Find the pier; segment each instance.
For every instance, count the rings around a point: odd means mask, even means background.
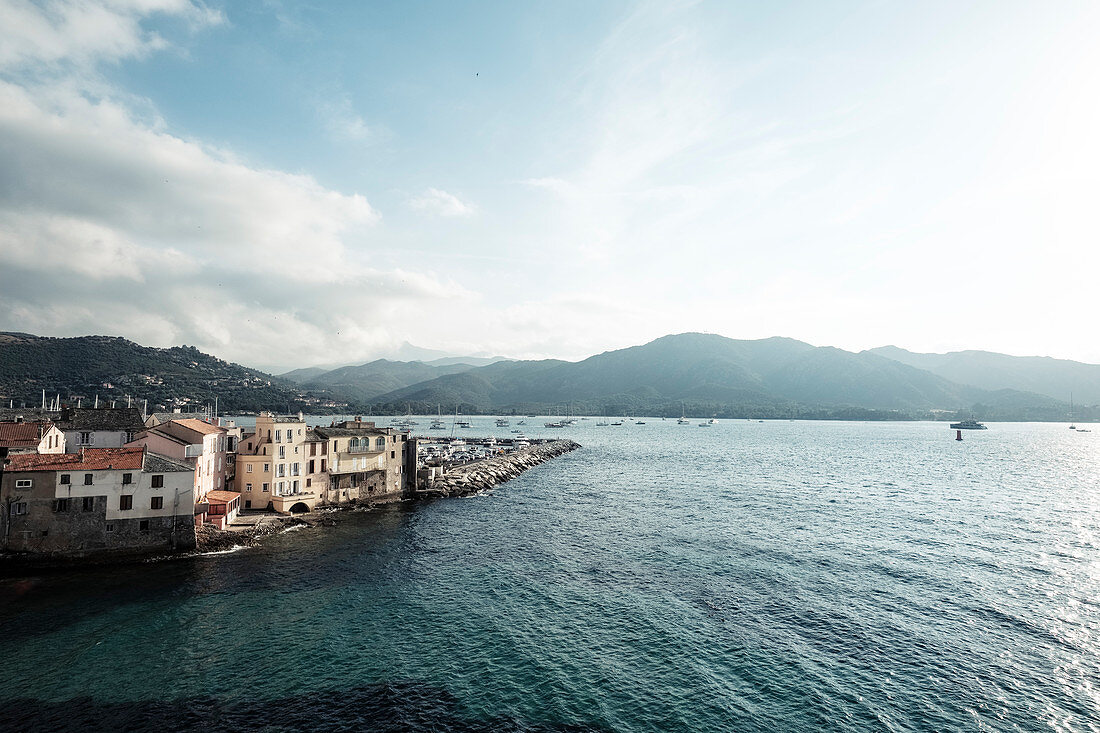
[[[505,450],[483,458],[462,462],[444,463],[434,468],[430,463],[419,473],[415,496],[422,498],[439,498],[469,495],[496,486],[517,476],[532,467],[581,447],[578,443],[571,440],[525,440],[526,445]]]

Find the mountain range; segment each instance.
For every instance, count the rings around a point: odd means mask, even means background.
[[[0,334],[0,397],[37,404],[42,389],[63,395],[128,394],[163,404],[220,399],[224,410],[286,409],[325,412],[372,410],[379,412],[574,412],[581,414],[715,415],[733,417],[813,417],[886,418],[973,415],[982,419],[1058,420],[1067,418],[1069,394],[1074,393],[1078,419],[1100,416],[1100,366],[1062,360],[967,351],[948,354],[918,354],[891,346],[856,353],[780,337],[756,340],[737,340],[711,334],[687,333],[662,337],[644,345],[602,353],[577,362],[556,360],[512,361],[481,357],[442,357],[424,361],[379,360],[332,369],[302,368],[277,377],[211,357],[191,347],[153,349],[112,337],[45,338],[24,334]]]

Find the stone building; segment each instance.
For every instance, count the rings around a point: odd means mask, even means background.
[[[314,429],[319,438],[327,442],[328,468],[329,475],[326,500],[333,503],[358,499],[398,499],[407,491],[415,488],[416,456],[415,441],[410,440],[405,432],[389,428],[380,428],[369,422],[358,419]]]
[[[366,498],[392,499],[400,496],[415,485],[415,443],[404,433],[357,419],[326,427],[309,428],[302,416],[277,416],[261,412],[254,432],[242,436],[238,448],[236,489],[241,493],[245,509],[267,509],[282,513],[308,512],[318,506]]]
[[[194,493],[196,506],[205,506],[207,495],[212,491],[225,491],[229,486],[239,428],[225,427],[192,417],[178,417],[142,431],[128,445],[146,446],[151,451],[194,466]],[[208,518],[201,510],[196,516],[196,524],[201,525]]]
[[[242,435],[238,444],[235,488],[241,494],[245,509],[269,509],[281,513],[294,513],[312,510],[320,501],[320,495],[306,484],[306,443],[309,430],[303,416],[278,416],[265,412],[259,415],[253,432]]]
[[[56,424],[65,434],[67,452],[73,453],[85,448],[118,448],[133,440],[136,435],[144,429],[141,411],[136,408],[75,408],[65,407],[57,413]]]
[[[0,544],[4,551],[79,556],[102,553],[170,551],[192,549],[195,545],[193,483],[193,467],[139,447],[84,449],[77,453],[8,455],[0,477]]]
[[[52,454],[65,452],[65,434],[51,422],[29,422],[19,419],[11,422],[0,422],[0,448],[7,448],[9,454],[30,453]]]

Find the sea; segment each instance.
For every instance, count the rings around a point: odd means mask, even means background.
[[[605,427],[590,417],[565,430],[542,428],[545,418],[527,418],[527,435],[571,438],[584,446],[480,495],[336,514],[336,526],[286,531],[251,549],[111,567],[91,567],[0,579],[0,730],[533,731],[1096,731],[1100,729],[1100,432],[1079,433],[1062,424],[992,424],[957,441],[946,423],[721,420],[709,427],[650,417]],[[487,417],[474,417],[464,436],[511,436]]]

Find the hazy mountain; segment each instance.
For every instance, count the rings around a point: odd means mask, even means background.
[[[356,402],[366,402],[379,395],[413,384],[445,375],[468,370],[474,367],[467,364],[455,364],[434,366],[418,361],[405,362],[380,359],[365,364],[343,367],[323,372],[301,382],[304,388],[312,390],[324,390]]]
[[[1068,401],[1072,392],[1074,401],[1083,405],[1094,405],[1100,403],[1100,365],[1096,365],[1047,357],[1020,357],[984,351],[969,350],[942,354],[911,352],[892,345],[869,350],[870,352],[932,373],[958,383],[978,386],[988,389],[1011,389],[1038,393],[1063,402]]]
[[[301,384],[316,378],[330,370],[319,367],[308,367],[306,368],[296,369],[282,374],[276,375],[280,378],[297,384]]]
[[[964,410],[979,402],[993,410],[1009,405],[1018,410],[1058,411],[1058,402],[1043,396],[1010,391],[998,392],[958,384],[932,373],[873,353],[853,353],[829,347],[817,347],[791,339],[735,340],[708,334],[689,333],[663,337],[647,344],[600,354],[576,363],[556,361],[503,362],[415,384],[375,398],[380,403],[422,402],[467,405],[469,410],[520,409],[579,402],[587,412],[661,409],[666,413],[682,401],[698,410],[731,410],[751,407],[794,410],[796,406],[822,406],[915,412],[931,410]]]

